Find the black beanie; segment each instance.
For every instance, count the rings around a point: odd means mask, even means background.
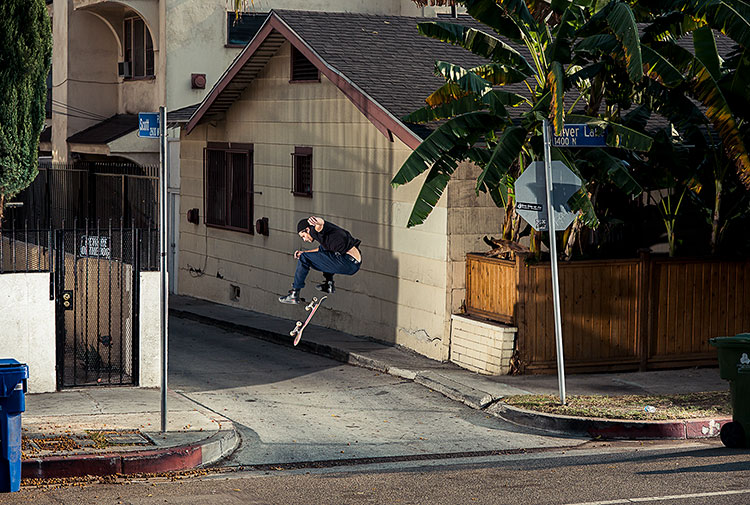
[[[308,221],[307,219],[303,219],[298,222],[297,227],[297,231],[298,233],[305,230],[306,229],[310,226]]]

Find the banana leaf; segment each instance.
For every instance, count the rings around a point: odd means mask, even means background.
[[[476,29],[456,24],[441,22],[418,23],[418,30],[423,35],[467,49],[473,53],[499,63],[513,67],[527,76],[532,76],[535,72],[526,59],[516,50],[501,40]]]
[[[472,138],[497,130],[504,126],[506,120],[484,111],[465,114],[447,121],[441,125],[416,148],[406,160],[390,183],[394,188],[411,181],[429,168],[446,153],[459,146],[468,149],[473,143]]]
[[[693,56],[690,52],[674,43],[655,43],[654,48],[671,62],[674,66],[685,74],[690,83],[690,90],[693,96],[705,106],[705,113],[722,139],[730,159],[735,163],[740,179],[746,186],[750,187],[750,162],[738,124],[732,111],[717,82],[699,59]]]
[[[710,27],[706,26],[698,29],[693,32],[693,37],[695,56],[704,66],[714,80],[717,81],[721,78],[721,59],[718,52],[713,32]]]
[[[565,76],[563,66],[557,61],[553,61],[550,66],[549,74],[547,76],[547,83],[550,89],[551,95],[551,101],[550,105],[552,121],[555,133],[559,133],[562,130],[563,126],[565,112],[564,107],[564,82]]]
[[[660,54],[646,45],[642,45],[642,54],[644,63],[649,66],[647,71],[647,75],[669,87],[675,87],[681,84],[685,81],[683,74],[676,68],[665,58]]]
[[[531,39],[531,27],[534,27],[534,19],[524,3],[524,7],[528,16],[525,20],[518,17],[506,7],[505,2],[492,0],[465,0],[466,11],[471,17],[495,30],[499,34],[517,42],[522,42],[522,38]]]
[[[632,82],[637,82],[641,80],[643,76],[642,60],[639,37],[634,14],[628,5],[625,3],[616,2],[607,15],[606,20],[615,36],[621,44],[624,51],[627,67],[629,77]]]
[[[516,42],[521,43],[524,35],[528,36],[528,33],[522,34],[521,29],[517,23],[506,15],[506,11],[502,8],[493,0],[466,0],[464,4],[469,15],[491,28],[498,34]]]
[[[643,189],[633,176],[624,161],[612,156],[602,149],[597,148],[586,151],[585,157],[589,161],[606,175],[609,180],[616,186],[628,194],[634,196],[641,194]]]
[[[466,96],[455,100],[446,102],[434,107],[423,107],[403,117],[402,121],[410,123],[428,123],[434,121],[455,117],[467,113],[485,109],[486,105],[473,96]]]
[[[698,22],[703,21],[713,28],[720,31],[744,47],[750,46],[750,7],[747,3],[740,0],[686,0],[681,11],[695,18]]]
[[[508,66],[495,63],[491,63],[471,68],[470,71],[488,81],[494,85],[503,85],[521,82],[527,79],[527,76],[518,70]]]
[[[504,184],[510,170],[522,149],[528,132],[523,128],[518,126],[514,126],[505,129],[493,152],[491,157],[484,167],[483,171],[477,179],[476,191],[492,190]]]
[[[447,62],[437,61],[435,64],[435,73],[442,76],[448,81],[455,82],[465,92],[482,96],[492,89],[492,84],[487,80],[483,78],[471,71],[469,71],[458,65],[452,64]]]

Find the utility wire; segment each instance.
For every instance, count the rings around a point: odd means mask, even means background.
[[[107,117],[84,109],[72,106],[56,100],[52,99],[53,105],[67,109],[68,112],[90,116],[93,119],[105,120]]]

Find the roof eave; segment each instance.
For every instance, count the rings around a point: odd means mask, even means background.
[[[413,150],[423,141],[420,137],[413,132],[389,111],[343,74],[330,65],[289,26],[276,12],[272,11],[261,28],[214,86],[201,105],[191,117],[187,124],[186,130],[189,134],[205,117],[220,94],[231,82],[266,39],[274,30],[278,32],[316,66],[320,72],[339,88],[368,120],[392,142],[393,134]]]

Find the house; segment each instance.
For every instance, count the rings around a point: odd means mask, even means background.
[[[482,248],[481,236],[497,232],[504,214],[487,198],[476,198],[476,166],[462,165],[426,223],[411,230],[405,227],[423,178],[396,190],[389,183],[406,158],[431,130],[421,126],[405,124],[399,118],[423,105],[426,97],[443,83],[432,74],[436,58],[471,67],[482,62],[467,51],[418,35],[416,24],[425,18],[394,16],[273,10],[252,40],[233,61],[185,125],[181,134],[180,175],[179,293],[292,319],[299,319],[301,308],[280,304],[276,297],[289,289],[295,265],[291,252],[304,247],[296,233],[297,220],[314,214],[347,228],[362,241],[363,265],[357,276],[338,278],[336,293],[316,318],[318,324],[408,347],[430,358],[445,360],[449,357],[451,316],[464,302],[465,252]],[[316,272],[311,272],[303,297],[315,296]]]
[[[162,104],[168,108],[170,125],[178,124],[187,119],[221,75],[259,28],[271,8],[279,7],[392,14],[413,14],[432,15],[447,8],[429,7],[419,8],[409,0],[380,0],[372,2],[329,1],[312,8],[306,0],[255,0],[252,4],[253,12],[244,13],[237,19],[228,0],[47,0],[53,26],[53,62],[49,82],[49,126],[42,139],[39,155],[50,156],[54,163],[69,163],[79,161],[155,165],[159,164],[159,142],[155,139],[138,138],[138,112],[156,112]],[[179,208],[179,137],[174,131],[170,133],[170,209]],[[170,211],[170,227],[176,231],[180,220]],[[175,245],[170,251],[170,265],[176,264],[178,251]],[[169,283],[174,289],[178,279],[172,276]]]

